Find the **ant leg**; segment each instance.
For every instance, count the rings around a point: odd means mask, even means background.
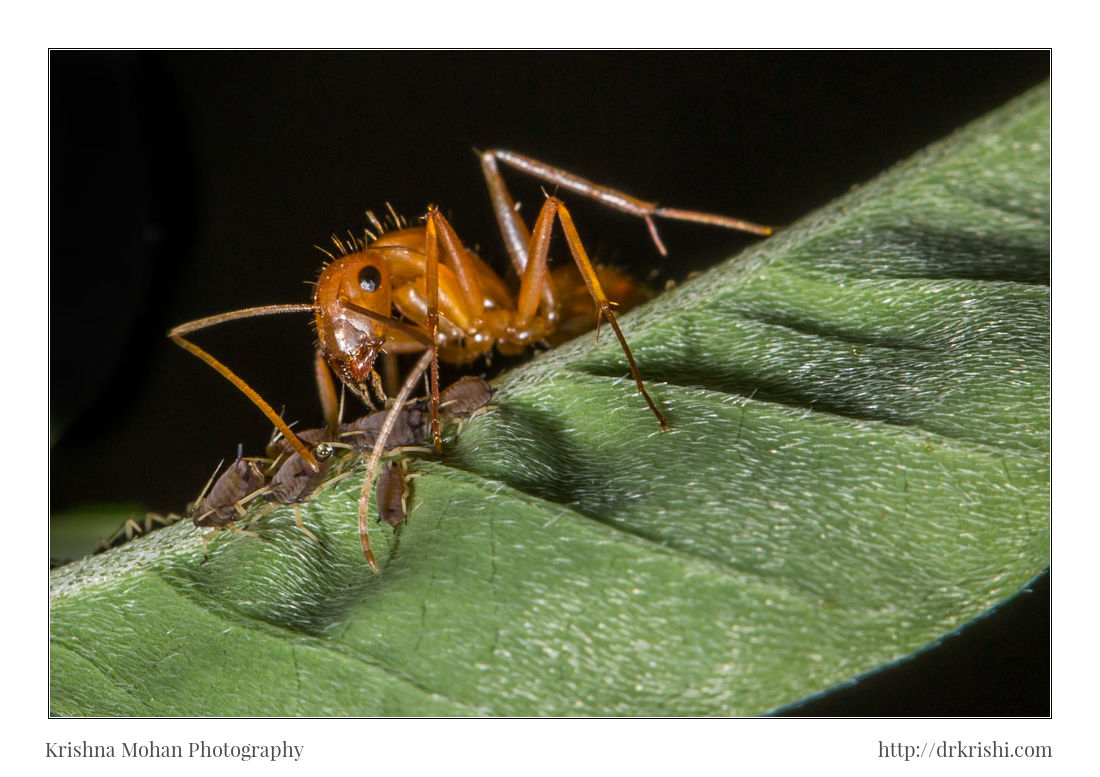
[[[547,260],[554,214],[548,198],[539,212],[533,232],[525,249],[527,261],[521,276],[514,322],[515,329],[522,329],[530,324],[538,309],[540,297],[544,292],[548,275]],[[582,266],[581,272],[591,292],[591,283]],[[590,273],[595,274],[589,265]]]
[[[627,358],[631,372],[639,391],[656,417],[662,431],[667,431],[669,425],[646,390],[634,358],[625,338],[620,329],[612,309],[614,303],[608,299],[589,260],[569,212],[562,201],[552,196],[547,198],[540,211],[530,243],[530,261],[521,285],[516,325],[526,312],[532,314],[533,310],[524,311],[523,300],[531,296],[526,286],[538,282],[539,274],[545,274],[547,249],[555,215],[561,223],[565,238],[590,294],[598,307],[597,322],[597,340],[600,320],[605,317],[614,331]]]
[[[379,569],[371,548],[369,537],[369,503],[376,471],[387,441],[396,423],[397,417],[412,393],[414,388],[434,357],[434,349],[425,352],[407,377],[396,397],[380,430],[367,467],[358,506],[359,532],[364,556],[374,572],[378,573]]]
[[[340,402],[337,396],[334,381],[326,360],[320,350],[316,350],[314,363],[315,379],[317,385],[325,423],[330,435],[335,436],[339,427],[341,406]]]
[[[484,272],[464,247],[448,221],[434,206],[427,213],[425,279],[429,335],[438,347],[439,281],[439,261],[443,262],[454,274],[458,287],[455,301],[465,308],[472,320],[469,332],[477,332],[483,328],[486,295],[483,290],[480,277]],[[441,443],[439,419],[439,397],[438,366],[437,360],[432,363],[430,386],[432,409],[432,430],[435,452],[441,452]]]
[[[427,327],[431,341],[430,350],[431,358],[430,373],[432,432],[436,453],[441,451],[441,440],[439,418],[438,330],[439,291],[438,286],[438,256],[439,252],[438,221],[445,221],[440,216],[437,220],[438,211],[433,207],[429,212],[426,224],[426,267]],[[399,407],[401,403],[397,402],[394,407]]]
[[[687,210],[661,207],[653,202],[644,201],[609,187],[597,184],[563,170],[516,153],[499,149],[492,149],[479,153],[496,215],[506,244],[518,271],[522,272],[526,257],[516,258],[523,253],[525,229],[504,184],[496,163],[498,161],[533,177],[595,200],[613,208],[643,219],[658,250],[663,256],[668,253],[658,235],[653,217],[658,217],[707,224],[760,235],[769,235],[774,231],[772,227],[724,216]]]
[[[388,397],[391,393],[395,393],[398,389],[399,364],[398,363],[397,354],[387,351],[382,354],[382,367],[381,371],[382,379],[382,391],[383,395]]]
[[[453,271],[460,290],[463,304],[469,313],[476,328],[483,320],[485,294],[479,278],[479,269],[469,260],[468,255],[458,236],[447,220],[436,208],[432,207],[427,215],[428,220],[434,223],[434,239],[429,232],[428,241],[435,239],[438,243],[439,256],[441,261]]]
[[[496,165],[496,159],[502,152],[491,150],[486,152],[479,152],[483,172],[489,192],[493,210],[505,245],[518,276],[523,279],[527,271],[531,235]],[[554,288],[547,274],[543,273],[545,278],[540,291],[543,315],[550,321],[556,320],[558,307]]]

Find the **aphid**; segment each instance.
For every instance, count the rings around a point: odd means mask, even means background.
[[[464,376],[459,380],[441,391],[439,409],[442,414],[455,418],[462,419],[467,418],[488,404],[492,397],[494,391],[487,381],[482,378],[474,376]]]
[[[503,353],[518,353],[552,334],[560,317],[557,292],[546,265],[553,223],[558,221],[587,291],[597,307],[597,339],[600,321],[607,320],[619,341],[638,390],[663,430],[668,424],[649,394],[599,278],[587,255],[567,207],[555,196],[547,196],[531,231],[524,223],[498,169],[498,163],[643,219],[660,253],[666,253],[655,228],[654,217],[696,222],[765,235],[771,228],[723,216],[661,207],[512,152],[493,150],[478,153],[500,230],[520,283],[514,296],[502,278],[461,242],[445,217],[434,207],[429,208],[422,224],[342,242],[334,238],[338,253],[320,274],[311,303],[274,305],[244,309],[193,321],[174,328],[168,336],[228,379],[265,413],[310,468],[317,472],[321,466],[311,450],[252,388],[217,359],[183,336],[231,320],[290,312],[312,312],[318,339],[316,364],[325,363],[351,391],[373,407],[372,392],[382,395],[374,363],[380,353],[425,353],[430,371],[431,430],[435,451],[441,451],[438,360],[466,364],[496,348]],[[321,387],[328,428],[338,427],[333,391]],[[388,434],[380,433],[373,452],[379,456]],[[328,371],[318,368],[319,381],[332,385]]]
[[[315,469],[296,451],[281,465],[262,495],[264,499],[276,503],[294,506],[296,526],[320,545],[320,539],[304,525],[301,514],[300,504],[308,500],[321,486],[326,480],[330,466],[329,460],[335,452],[333,445],[327,442],[320,442],[313,448],[319,467]]]
[[[414,407],[397,408],[394,427],[386,444],[387,449],[415,445],[423,442],[429,436],[428,418],[420,408]],[[340,440],[361,451],[372,450],[378,439],[378,434],[385,422],[389,411],[381,410],[363,416],[355,421],[340,425],[339,430]]]
[[[442,416],[459,419],[468,417],[488,403],[493,393],[491,386],[481,377],[465,376],[458,381],[441,390],[439,410]],[[399,408],[396,412],[395,424],[385,445],[384,450],[416,445],[425,441],[429,435],[429,417],[424,413],[431,399],[417,402],[410,406]],[[378,410],[365,415],[352,422],[341,424],[339,428],[340,440],[361,451],[371,450],[377,442],[380,430],[386,420],[389,410]],[[307,433],[300,433],[300,437]]]
[[[276,460],[295,452],[293,445],[276,430],[276,434],[266,447],[265,452],[269,459]],[[328,429],[316,428],[297,432],[297,438],[311,447],[323,441],[331,441],[332,436]]]
[[[267,479],[258,463],[254,460],[243,458],[239,452],[238,457],[217,480],[204,496],[199,499],[192,512],[192,519],[195,527],[208,527],[223,528],[237,521],[245,515],[243,504],[247,498],[256,493],[266,485]]]
[[[395,529],[401,524],[407,521],[407,507],[408,489],[404,467],[404,462],[390,461],[383,468],[379,476],[376,487],[375,498],[378,511],[379,521],[387,523]]]
[[[332,445],[321,443],[314,447],[315,454],[320,466],[316,470],[299,454],[295,452],[279,467],[263,494],[264,499],[281,504],[299,504],[307,500],[326,479],[330,464],[329,459],[333,453]]]

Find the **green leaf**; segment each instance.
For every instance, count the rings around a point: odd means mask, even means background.
[[[382,573],[372,576],[359,553],[355,518],[360,478],[346,477],[301,510],[321,546],[294,527],[294,509],[281,509],[256,522],[260,538],[226,533],[211,542],[207,560],[197,530],[183,523],[51,573],[51,708],[65,715],[756,715],[796,702],[919,651],[1013,595],[1049,564],[1049,92],[1028,94],[748,251],[625,317],[623,329],[672,431],[661,433],[627,376],[623,355],[609,336],[595,348],[590,336],[547,353],[497,381],[496,408],[467,421],[438,459],[414,458],[410,521],[395,534],[383,526],[372,531]]]

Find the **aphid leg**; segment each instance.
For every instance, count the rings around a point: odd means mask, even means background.
[[[605,317],[614,331],[627,358],[632,375],[639,391],[658,421],[662,431],[669,429],[667,421],[647,392],[631,350],[619,327],[612,309],[613,303],[606,296],[584,248],[568,210],[558,198],[549,195],[540,210],[530,242],[528,266],[521,284],[517,323],[527,314],[533,315],[533,292],[526,286],[541,282],[540,274],[545,274],[547,253],[554,217],[558,218],[571,252],[589,291],[598,308],[597,339],[600,319]]]
[[[136,522],[133,518],[127,518],[124,523],[106,538],[98,537],[94,551],[95,555],[131,541],[136,537],[140,536],[144,533],[141,525]]]
[[[163,516],[150,512],[140,522],[132,518],[128,518],[122,526],[118,529],[107,539],[98,539],[96,547],[96,554],[132,541],[137,538],[148,534],[159,527],[166,527],[181,520],[181,516],[173,513]]]
[[[232,533],[237,533],[256,538],[260,537],[257,533],[230,525],[214,527],[211,531],[199,534],[203,544],[203,559],[202,563],[206,563],[209,557],[208,546],[217,536],[223,532],[228,531]]]
[[[354,474],[354,471],[348,471],[334,477],[324,483],[324,488],[331,488],[335,484],[345,479]],[[338,447],[350,448],[350,446],[340,446]]]
[[[161,527],[166,527],[181,520],[181,516],[174,513],[169,513],[166,517],[155,513],[147,513],[144,522],[144,533],[148,533],[152,531],[158,523]]]
[[[375,474],[388,439],[402,408],[433,358],[435,352],[432,348],[424,353],[406,379],[397,395],[393,404],[379,433],[368,464],[360,496],[358,513],[360,538],[364,556],[374,572],[378,572],[379,568],[372,552],[369,537],[369,515],[370,497],[373,487]]]
[[[135,537],[140,536],[144,533],[141,525],[137,523],[134,519],[128,517],[122,529],[124,533],[127,542],[132,541]]]
[[[197,498],[186,506],[184,513],[185,517],[195,518],[197,512],[203,505],[205,498],[209,492],[224,462],[223,458],[217,465],[206,483]]]
[[[247,517],[247,509],[246,504],[260,496],[269,489],[266,486],[248,494],[233,505],[235,510],[241,519]],[[249,519],[245,527],[249,528],[260,518],[268,514],[274,508],[274,504],[269,508],[265,508]]]
[[[200,563],[206,563],[209,557],[208,546],[218,535],[224,532],[239,534],[259,539],[261,537],[258,533],[230,525],[214,527],[211,531],[199,534],[203,544],[203,561]]]
[[[301,513],[301,508],[299,504],[294,504],[295,516],[296,527],[304,533],[319,545],[323,545],[323,544],[319,537],[305,526]]]
[[[249,529],[255,523],[262,518],[265,517],[277,508],[277,504],[269,504],[258,511],[249,519],[244,528]],[[255,494],[258,495],[267,489],[263,489]]]

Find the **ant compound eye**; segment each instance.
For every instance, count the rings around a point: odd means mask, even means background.
[[[366,266],[360,272],[358,277],[360,289],[368,293],[376,291],[381,281],[381,274],[378,268],[373,266]]]

